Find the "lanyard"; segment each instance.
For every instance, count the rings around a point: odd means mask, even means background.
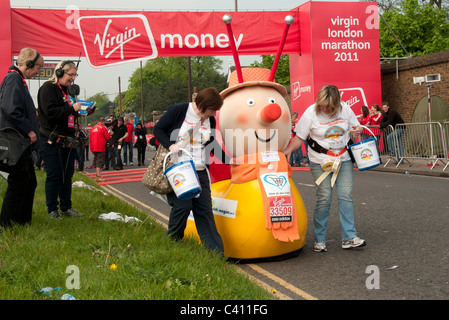
[[[63,90],[60,84],[59,85],[59,81],[58,84],[57,82],[58,86],[63,94],[66,101],[69,105],[71,108],[72,106],[71,100],[68,96],[69,95],[67,91],[67,95],[66,94]]]
[[[23,76],[16,70],[12,69],[13,70],[9,70],[8,73],[10,72],[14,72],[16,73],[21,77],[24,84],[27,89],[28,89],[28,86]]]

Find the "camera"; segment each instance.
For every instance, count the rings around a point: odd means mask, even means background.
[[[79,143],[79,141],[74,137],[59,135],[58,133],[52,132],[50,135],[49,139],[49,143],[56,143],[60,144],[61,147],[68,148],[74,148],[78,147]]]

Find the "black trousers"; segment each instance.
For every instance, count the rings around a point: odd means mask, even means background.
[[[212,205],[210,184],[208,174],[206,170],[202,170],[197,172],[202,190],[202,191],[199,197],[186,200],[180,200],[173,191],[166,196],[169,204],[172,208],[170,214],[167,233],[173,240],[181,240],[184,236],[184,232],[190,212],[192,209],[196,227],[202,243],[204,245],[212,250],[215,250],[222,255],[224,251],[222,239],[216,228],[214,217],[212,211]]]
[[[139,142],[137,142],[137,145],[136,145],[138,153],[138,163],[143,165],[145,162],[145,158],[146,144]]]
[[[36,176],[33,162],[31,156],[31,147],[24,152],[24,153],[13,171],[8,175],[8,186],[3,199],[0,218],[0,226],[5,228],[10,227],[14,224],[21,225],[31,224],[33,206],[35,191],[37,184]]]

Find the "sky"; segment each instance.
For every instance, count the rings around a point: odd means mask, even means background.
[[[286,11],[296,7],[308,1],[305,0],[187,0],[131,0],[127,1],[107,0],[27,0],[10,0],[11,7],[25,8],[54,9],[65,9],[71,6],[75,5],[81,10],[91,9],[140,11],[235,11],[235,3],[237,2],[238,11],[261,11],[266,10],[275,11],[279,10]],[[79,76],[75,82],[80,85],[81,91],[79,99],[85,99],[97,93],[102,92],[108,94],[109,99],[112,100],[119,94],[119,76],[121,92],[128,90],[128,81],[134,71],[140,67],[140,62],[134,62],[121,65],[97,69],[91,67],[85,58],[81,58],[78,71]],[[256,60],[260,61],[260,56],[240,56],[240,64],[243,66],[248,65]],[[234,65],[232,56],[217,57],[223,60],[223,67],[222,71],[224,74],[229,66],[229,62]],[[30,84],[30,91],[35,100],[39,83],[33,80]],[[67,57],[52,57],[45,60],[65,60]],[[68,57],[74,59],[79,57]]]

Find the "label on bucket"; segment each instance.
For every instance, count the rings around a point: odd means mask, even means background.
[[[195,196],[201,192],[201,189],[196,171],[194,166],[193,161],[183,161],[168,168],[164,173],[169,181],[177,197],[183,200],[191,198]]]
[[[378,166],[380,163],[379,155],[376,147],[376,143],[374,139],[369,139],[355,144],[350,147],[359,170],[366,170]]]

